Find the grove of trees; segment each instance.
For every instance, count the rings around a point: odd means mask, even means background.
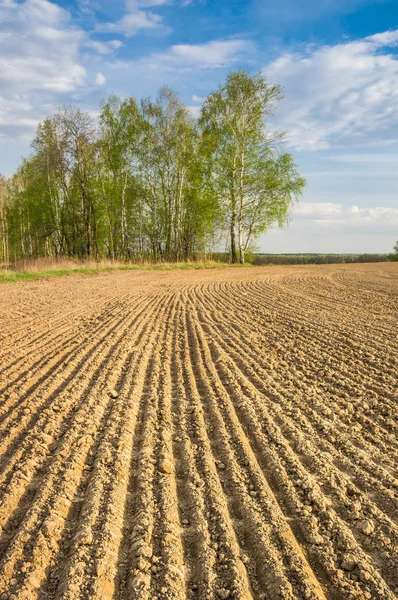
[[[0,260],[10,262],[25,258],[52,257],[106,258],[124,260],[182,261],[202,256],[225,241],[232,262],[242,262],[258,236],[274,225],[282,226],[287,223],[290,209],[305,185],[290,154],[280,150],[281,133],[268,131],[267,120],[282,97],[281,87],[267,83],[261,73],[253,76],[240,69],[228,75],[225,82],[205,99],[199,119],[194,119],[172,90],[166,87],[161,89],[156,99],[145,98],[138,102],[133,98],[122,99],[113,95],[103,102],[98,120],[76,106],[63,107],[39,125],[30,154],[9,179],[0,176]]]

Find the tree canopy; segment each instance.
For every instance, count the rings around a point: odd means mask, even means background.
[[[259,235],[276,225],[282,228],[287,222],[292,204],[302,192],[305,182],[299,175],[291,154],[281,150],[282,133],[269,130],[267,120],[282,97],[281,86],[268,84],[261,74],[252,76],[241,70],[229,74],[225,82],[204,101],[199,120],[194,118],[169,87],[162,88],[155,99],[145,98],[138,102],[133,98],[121,99],[114,94],[102,102],[99,118],[95,121],[90,113],[75,106],[62,107],[40,124],[32,144],[32,152],[9,179],[0,176],[0,259],[5,261],[44,256],[58,257],[67,256],[134,260],[177,261],[190,259],[216,248],[226,239],[232,262],[244,262],[246,253]]]

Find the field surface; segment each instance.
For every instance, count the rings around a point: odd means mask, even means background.
[[[233,269],[175,272],[121,272],[1,285],[0,300],[0,600],[157,600],[180,599],[331,600],[398,599],[398,478],[397,474],[398,264],[385,264]]]

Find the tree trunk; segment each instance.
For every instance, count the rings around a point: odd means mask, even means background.
[[[127,239],[127,219],[125,199],[125,195],[127,186],[128,176],[127,172],[126,172],[124,181],[122,187],[122,196],[121,198],[122,202],[121,209],[122,214],[121,215],[121,223],[122,245],[122,250],[124,259],[130,256],[129,250],[128,250],[126,241]]]
[[[240,264],[243,264],[245,260],[245,250],[243,242],[243,237],[242,216],[242,211],[241,208],[239,212],[238,223],[239,243],[239,260]]]
[[[231,217],[230,226],[230,230],[231,252],[231,260],[232,264],[238,263],[237,262],[236,239],[235,227],[236,223],[236,211],[235,207],[233,207]]]
[[[85,188],[82,185],[82,205],[84,217],[85,226],[87,239],[86,240],[86,253],[88,258],[91,258],[92,254],[92,238],[91,219],[90,202],[88,197],[87,197]]]
[[[2,234],[1,233],[2,241],[2,255],[1,257],[3,261],[8,262],[9,255],[8,250],[9,246],[8,241],[8,236],[7,221],[5,216],[5,212],[3,208],[1,208],[0,213],[0,222]]]

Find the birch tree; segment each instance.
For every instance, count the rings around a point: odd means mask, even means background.
[[[287,222],[289,211],[295,199],[301,192],[306,182],[299,175],[290,154],[285,153],[278,156],[276,149],[283,136],[280,132],[266,132],[266,119],[273,113],[275,106],[282,98],[282,91],[280,85],[269,85],[261,74],[251,76],[241,69],[228,75],[225,83],[221,86],[205,100],[201,112],[200,122],[212,162],[212,183],[224,216],[224,225],[229,235],[231,262],[243,262],[250,243],[260,234],[275,224],[282,226]]]
[[[137,167],[137,147],[140,130],[140,122],[137,104],[133,98],[122,101],[116,95],[112,95],[107,101],[102,103],[100,122],[99,142],[101,158],[97,165],[100,191],[103,195],[108,228],[110,255],[114,258],[118,256],[130,259],[134,242],[131,221],[133,197],[133,183],[134,173]]]
[[[94,179],[96,155],[95,139],[96,135],[94,123],[89,113],[84,111],[77,107],[69,106],[58,110],[55,116],[62,164],[62,170],[65,180],[65,189],[73,187],[75,192],[79,194],[81,205],[81,216],[84,226],[84,249],[80,253],[90,258],[97,251],[97,227],[98,221],[96,213],[96,196],[94,188]]]
[[[147,230],[151,241],[153,254],[159,258],[169,260],[179,260],[184,253],[185,226],[189,200],[192,196],[192,172],[195,168],[197,149],[195,143],[197,135],[194,121],[189,115],[187,108],[181,104],[173,91],[166,87],[161,89],[156,100],[144,99],[141,104],[142,128],[142,141],[139,159],[141,167],[140,169],[147,209]]]

